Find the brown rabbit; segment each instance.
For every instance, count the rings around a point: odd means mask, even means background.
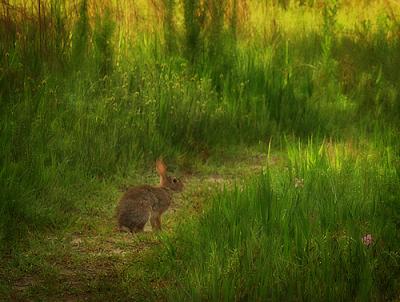
[[[183,189],[183,183],[178,179],[167,175],[167,168],[162,160],[156,160],[156,170],[160,177],[160,184],[157,186],[145,185],[129,188],[121,198],[117,210],[118,225],[120,230],[128,230],[132,232],[142,232],[150,216],[151,225],[153,230],[161,230],[161,215],[167,210],[171,203],[172,197],[172,193],[177,192],[181,192]]]

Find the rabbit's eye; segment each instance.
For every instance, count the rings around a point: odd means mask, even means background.
[[[176,183],[177,181],[176,177],[175,179],[174,177],[173,182]]]

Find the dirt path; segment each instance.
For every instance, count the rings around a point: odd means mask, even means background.
[[[151,227],[147,225],[144,233],[137,235],[117,232],[115,226],[114,210],[116,201],[120,193],[113,187],[106,200],[97,207],[89,202],[82,214],[71,227],[62,232],[49,236],[37,236],[29,242],[29,246],[16,257],[13,264],[3,274],[9,289],[7,297],[13,301],[100,301],[106,299],[113,301],[132,300],[132,296],[138,301],[146,300],[148,292],[152,290],[162,290],[163,282],[154,277],[152,271],[157,268],[148,266],[147,260],[155,246],[160,244],[159,236],[172,231],[177,222],[201,211],[203,203],[222,187],[233,182],[240,182],[258,173],[267,163],[267,156],[259,152],[249,151],[241,157],[235,157],[222,164],[209,164],[201,166],[200,171],[187,177],[185,191],[177,197],[171,207],[163,217],[163,231],[159,234],[151,232]],[[269,161],[274,165],[277,161],[276,157]]]

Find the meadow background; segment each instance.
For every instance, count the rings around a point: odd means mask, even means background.
[[[125,251],[143,244],[151,247],[137,264],[133,251],[130,260],[90,285],[91,292],[80,287],[68,297],[93,299],[198,301],[319,300],[394,301],[400,298],[400,130],[400,5],[393,0],[266,1],[244,0],[32,1],[0,1],[0,248],[5,260],[0,272],[5,281],[0,286],[0,294],[11,299],[58,299],[68,290],[50,282],[60,273],[49,268],[62,249],[63,241],[46,250],[44,240],[67,234],[83,226],[90,236],[99,233],[114,238],[112,214],[118,195],[117,186],[149,180],[155,160],[161,155],[166,158],[171,169],[187,176],[188,189],[178,215],[169,217],[167,230],[159,234],[139,236],[120,248]],[[203,178],[212,174],[222,181],[211,193]],[[36,275],[47,281],[38,286],[26,275]],[[374,239],[370,245],[361,239],[368,234]],[[101,229],[103,223],[110,224],[108,231]],[[16,292],[16,283],[25,290]]]

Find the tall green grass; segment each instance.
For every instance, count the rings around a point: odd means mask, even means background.
[[[399,209],[400,184],[398,160],[394,160],[396,150],[390,147],[374,153],[341,145],[325,144],[320,145],[310,142],[306,144],[288,144],[288,163],[286,167],[266,167],[263,173],[246,182],[245,186],[236,185],[217,195],[206,208],[202,216],[195,221],[190,221],[179,226],[175,235],[164,236],[161,265],[176,285],[166,292],[169,301],[268,301],[345,301],[349,300],[366,301],[397,300],[400,279]],[[372,243],[363,242],[363,238],[369,234],[373,237]]]
[[[341,24],[339,16],[348,16],[355,7],[339,6],[324,15],[318,7],[297,6],[285,1],[284,9],[268,3],[227,1],[165,1],[153,18],[144,2],[132,7],[121,7],[110,2],[102,4],[84,0],[73,6],[57,1],[1,4],[0,83],[0,186],[0,238],[21,238],[23,230],[51,228],[63,225],[89,182],[135,171],[162,155],[170,160],[184,164],[201,153],[209,153],[215,147],[263,142],[282,135],[329,137],[344,137],[361,129],[372,132],[379,128],[398,133],[400,100],[397,85],[400,76],[393,63],[399,60],[398,26],[394,17],[383,9],[368,18]],[[132,8],[138,21],[130,21],[128,13]]]

